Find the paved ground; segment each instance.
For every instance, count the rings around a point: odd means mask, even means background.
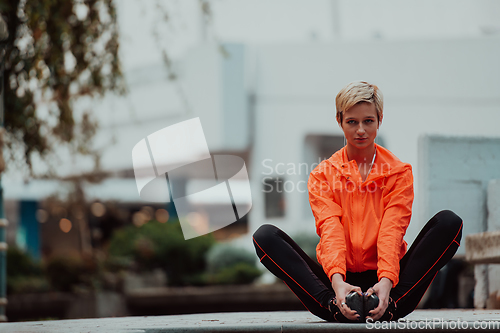
[[[348,324],[328,323],[321,320],[306,311],[268,312],[217,313],[182,315],[134,317],[89,319],[4,323],[0,324],[0,332],[52,332],[56,333],[79,332],[125,332],[129,333],[142,332],[146,333],[167,332],[328,332],[336,331],[363,332],[376,330],[385,331],[390,330],[400,332],[409,331],[413,332],[417,329],[432,330],[443,332],[459,332],[474,329],[478,329],[500,331],[500,310],[418,310],[404,318],[408,321],[394,323],[389,327],[378,324]]]

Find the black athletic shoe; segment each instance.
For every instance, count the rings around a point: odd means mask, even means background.
[[[395,303],[391,297],[390,296],[388,306],[384,314],[379,320],[380,321],[389,321],[393,320],[397,307],[396,303]]]
[[[360,315],[358,320],[355,322],[359,322],[363,323],[366,322],[366,317],[370,316],[370,311],[376,308],[379,304],[379,300],[378,296],[374,294],[367,296],[366,294],[360,295],[356,292],[353,292],[346,296],[346,305],[353,310],[354,310]]]
[[[346,296],[345,302],[347,306],[351,309],[355,311],[359,314],[359,318],[355,321],[358,322],[363,322],[365,321],[363,308],[364,310],[364,300],[362,295],[361,295],[356,292],[352,292]]]
[[[332,313],[333,317],[333,321],[344,323],[352,322],[346,318],[341,312],[337,304],[336,298],[335,297],[329,301],[328,306],[330,312]]]
[[[340,311],[338,307],[337,306],[336,297],[335,297],[331,299],[328,304],[329,311],[334,314]]]
[[[363,297],[364,299],[364,309],[363,314],[365,318],[369,316],[370,316],[370,311],[376,308],[379,304],[379,299],[377,295],[373,294],[369,296],[368,297],[365,293]]]
[[[351,322],[366,323],[366,317],[370,316],[370,311],[376,308],[379,304],[379,299],[377,295],[373,294],[369,296],[364,295],[360,295],[356,292],[352,292],[346,296],[345,302],[347,306],[351,309],[355,311],[359,314],[359,318],[354,321],[347,319],[341,312],[336,302],[336,297],[329,301],[329,309],[332,314],[337,322]],[[396,303],[390,297],[388,307],[384,315],[377,321],[389,321],[393,320],[396,308]]]

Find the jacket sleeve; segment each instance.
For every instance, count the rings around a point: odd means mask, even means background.
[[[384,198],[384,211],[377,241],[378,265],[378,277],[379,281],[383,277],[389,278],[393,283],[393,288],[398,284],[400,268],[399,264],[401,248],[406,230],[410,222],[412,205],[414,197],[413,188],[413,176],[410,168],[397,175],[397,179],[387,195]]]
[[[320,238],[320,241],[317,247],[317,257],[318,261],[322,266],[327,276],[331,279],[332,275],[336,273],[342,274],[345,281],[346,269],[346,244],[343,226],[341,222],[342,210],[340,205],[334,201],[334,196],[329,184],[323,172],[314,170],[310,175],[308,185],[310,205],[315,219],[316,227],[316,231]]]

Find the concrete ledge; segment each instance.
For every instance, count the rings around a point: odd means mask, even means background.
[[[127,293],[126,298],[127,307],[131,315],[161,315],[166,314],[170,315],[215,312],[238,312],[271,311],[279,310],[283,311],[304,310],[304,306],[284,283],[268,285],[253,285],[194,287],[158,288],[150,288],[140,289]]]
[[[7,317],[12,321],[42,320],[43,318],[66,319],[113,317],[170,315],[217,312],[292,311],[305,309],[303,305],[283,282],[270,285],[236,285],[193,287],[164,287],[135,289],[125,294],[101,291],[81,294],[63,293],[56,292],[10,295],[7,310]]]
[[[273,312],[213,313],[184,315],[137,317],[109,318],[11,323],[0,324],[0,332],[52,332],[56,333],[77,332],[140,332],[149,333],[172,332],[294,332],[366,332],[375,330],[405,332],[413,332],[417,329],[425,331],[456,332],[477,329],[482,322],[483,324],[482,330],[491,331],[498,331],[500,327],[498,312],[493,310],[417,310],[405,318],[405,323],[399,323],[400,327],[396,327],[397,322],[394,322],[392,327],[377,327],[366,324],[343,324],[326,322],[305,311]]]
[[[500,263],[500,231],[492,231],[486,232],[473,234],[466,236],[466,260],[471,263],[475,264]]]

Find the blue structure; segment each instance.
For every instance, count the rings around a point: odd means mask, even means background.
[[[19,214],[20,218],[20,225],[24,235],[23,243],[24,243],[22,247],[30,254],[33,259],[37,260],[41,260],[40,241],[40,230],[38,221],[36,217],[36,213],[38,208],[38,203],[35,201],[20,201],[20,210]]]

